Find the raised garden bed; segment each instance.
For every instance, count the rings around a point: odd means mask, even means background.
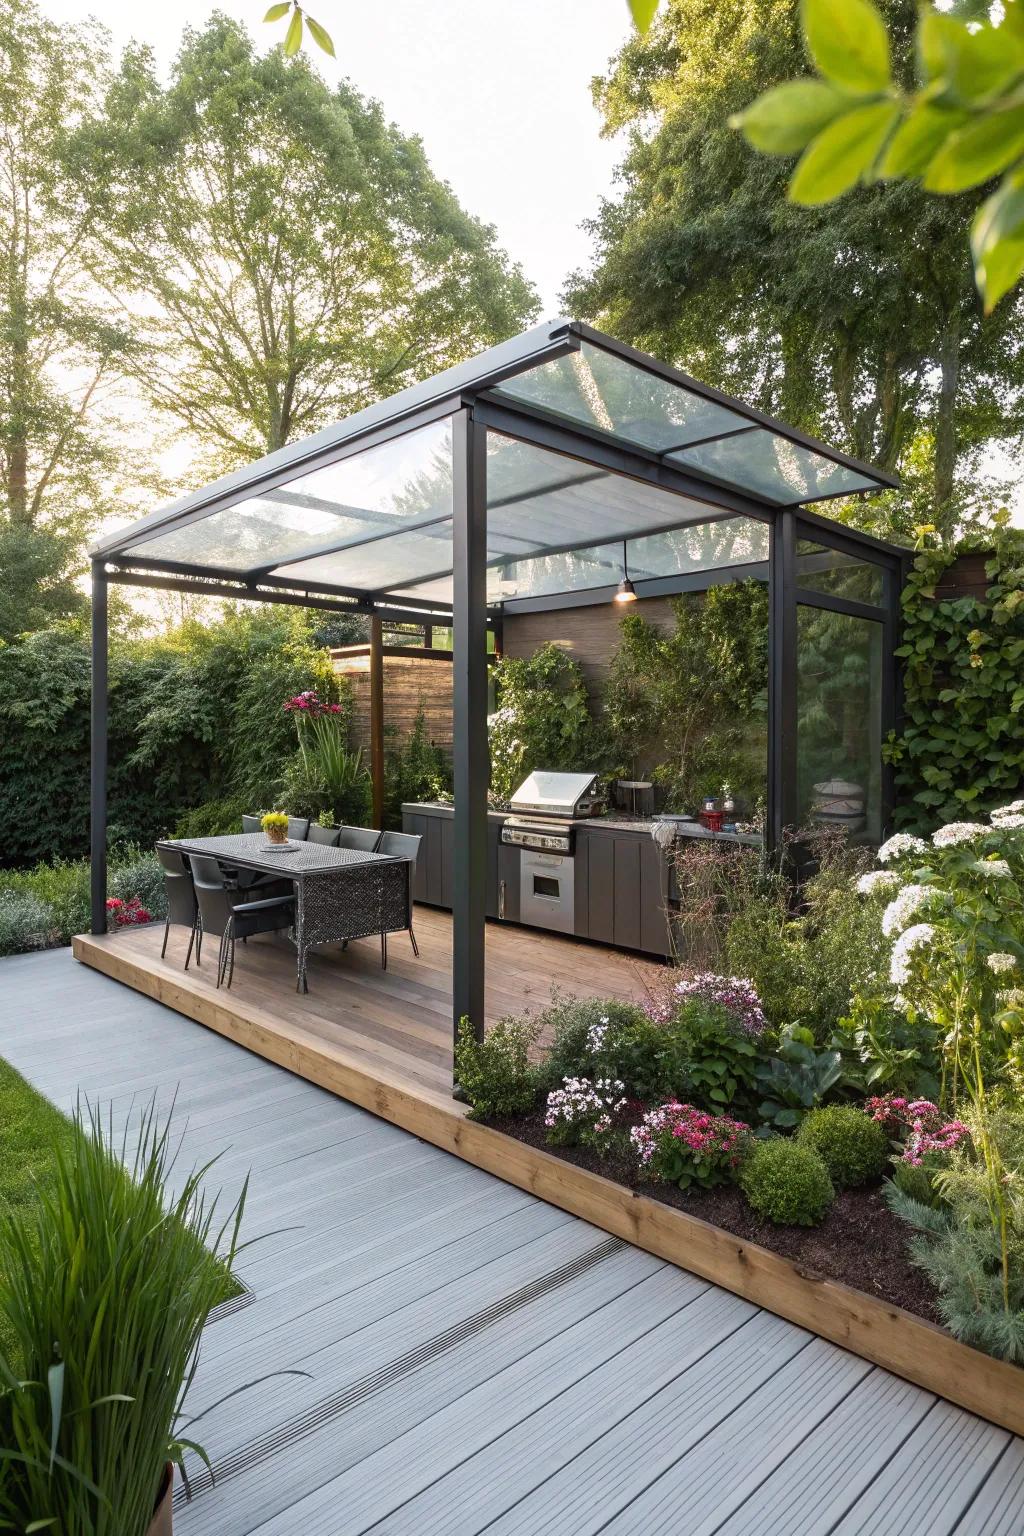
[[[804,1269],[860,1289],[870,1296],[902,1308],[930,1322],[939,1323],[933,1288],[921,1269],[911,1263],[907,1251],[908,1228],[888,1209],[878,1187],[841,1191],[821,1224],[815,1227],[777,1226],[758,1217],[735,1184],[682,1192],[676,1185],[639,1180],[633,1160],[613,1153],[605,1158],[583,1147],[552,1147],[547,1144],[542,1112],[530,1116],[496,1122],[494,1128],[559,1159],[617,1182],[634,1192],[687,1213],[790,1260]]]

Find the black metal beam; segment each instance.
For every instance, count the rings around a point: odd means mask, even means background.
[[[453,417],[454,516],[453,527],[453,753],[454,787],[452,910],[453,932],[453,1030],[457,1033],[461,1018],[468,1018],[479,1041],[484,1037],[488,755],[486,633],[486,432],[468,408]]]
[[[106,934],[107,834],[108,704],[108,582],[102,561],[92,561],[91,631],[91,750],[90,773],[90,898],[91,932],[96,935]]]
[[[795,827],[799,817],[797,786],[797,638],[795,575],[796,530],[794,513],[787,511],[781,513],[771,533],[769,562],[768,797],[767,842],[770,849],[779,848],[786,827]]]
[[[638,599],[644,599],[705,591],[714,586],[749,579],[768,581],[769,561],[761,561],[655,578],[634,579],[634,586]],[[604,604],[614,600],[618,588],[615,584],[541,596],[506,600],[502,605],[502,613],[507,617],[536,612],[565,610],[571,608]]]
[[[848,525],[839,523],[802,508],[798,513],[797,538],[804,538],[858,558],[895,567],[905,558],[907,551],[902,547],[880,539]]]
[[[389,607],[382,604],[362,605],[340,602],[308,594],[232,586],[215,582],[202,582],[182,576],[167,576],[121,570],[107,570],[108,583],[164,591],[178,591],[198,597],[212,597],[233,601],[248,601],[291,606],[344,615],[372,616],[377,613],[385,620],[397,623],[409,623],[423,618],[425,612],[420,608],[410,611],[401,606]],[[427,611],[434,622],[446,627],[451,621],[451,610],[441,605]]]
[[[828,610],[875,622],[884,623],[887,617],[887,608],[836,595],[798,586],[795,590],[798,605]]]

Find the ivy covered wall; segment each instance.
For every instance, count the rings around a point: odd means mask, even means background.
[[[900,826],[926,830],[948,819],[974,819],[980,812],[1019,796],[1024,788],[1024,530],[1010,527],[1004,515],[993,533],[965,540],[953,549],[934,548],[927,541],[918,549],[903,595],[903,643],[897,652],[904,664],[904,717],[901,730],[887,745],[886,754],[895,766],[896,820]],[[984,557],[984,588],[974,579],[968,591],[956,594],[954,576],[959,559],[976,578],[979,551]]]

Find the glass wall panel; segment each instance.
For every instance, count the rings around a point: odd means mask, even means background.
[[[830,824],[844,827],[856,841],[879,842],[882,828],[881,779],[883,625],[879,622],[797,604],[797,748],[798,814],[801,824]]]
[[[450,424],[446,418],[296,478],[287,483],[131,547],[127,553],[194,564],[205,563],[240,572],[279,565],[332,542],[337,547],[452,515],[452,458]],[[359,584],[347,579],[340,584]]]
[[[884,605],[884,572],[881,566],[857,558],[808,540],[797,540],[796,564],[796,578],[798,586],[880,607]]]

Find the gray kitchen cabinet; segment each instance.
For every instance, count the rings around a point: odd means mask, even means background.
[[[452,808],[448,806],[403,805],[403,831],[420,836],[421,842],[417,865],[414,900],[448,909],[452,907],[453,851],[454,824]],[[505,817],[491,813],[488,817],[486,904],[487,915],[496,919],[499,915],[500,880],[505,882],[505,917],[517,921],[519,910],[519,869],[518,850],[507,849],[500,843],[500,831]],[[503,859],[502,854],[513,855]]]

